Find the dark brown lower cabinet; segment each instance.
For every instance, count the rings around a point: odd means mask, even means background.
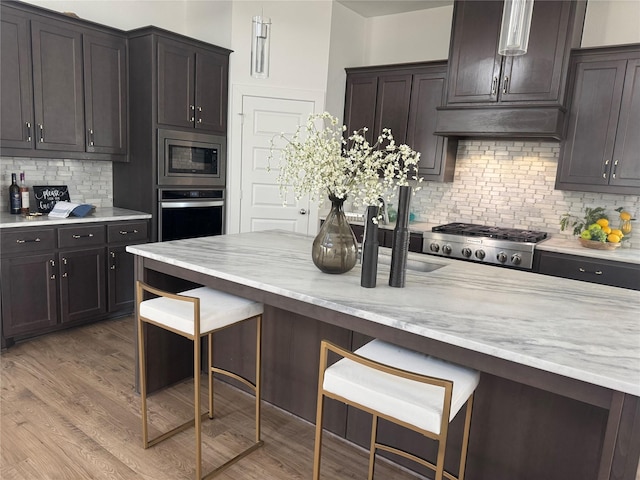
[[[393,229],[383,227],[379,227],[378,236],[379,246],[392,248],[393,244]],[[409,251],[412,252],[422,253],[422,243],[423,237],[421,233],[415,232],[410,232]],[[357,224],[350,224],[358,242],[362,243],[364,236],[364,226]]]
[[[595,258],[537,250],[534,259],[534,270],[538,273],[559,277],[631,289],[640,291],[640,265]]]
[[[0,278],[2,309],[2,347],[11,345],[14,340],[42,334],[69,326],[129,313],[133,310],[134,290],[134,257],[126,252],[126,244],[141,243],[148,239],[148,221],[119,222],[109,226],[104,222],[88,223],[45,228],[10,228],[0,230],[1,253],[2,257]],[[107,232],[114,227],[119,234],[107,241]]]

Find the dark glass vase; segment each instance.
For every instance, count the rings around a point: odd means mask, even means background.
[[[313,242],[312,251],[312,258],[314,263],[322,272],[334,274],[345,273],[353,269],[357,262],[357,255],[358,251],[356,238],[346,218],[343,208],[344,199],[340,199],[330,196],[331,204],[331,209]]]

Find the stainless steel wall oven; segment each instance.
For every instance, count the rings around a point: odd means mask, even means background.
[[[225,216],[225,196],[224,189],[209,189],[205,188],[195,189],[174,188],[168,189],[160,188],[158,192],[158,241],[164,241],[224,234]]]

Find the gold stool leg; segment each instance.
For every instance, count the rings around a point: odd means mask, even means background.
[[[256,403],[255,408],[255,423],[256,421],[255,430],[255,442],[258,443],[261,441],[261,350],[262,328],[262,314],[256,318],[256,354],[255,377],[255,399]]]
[[[368,480],[373,480],[374,474],[375,463],[376,443],[377,433],[378,419],[377,415],[373,414],[372,421],[371,435],[370,446],[369,463]]]
[[[138,334],[139,375],[141,404],[142,430],[143,449],[149,448],[148,435],[147,398],[146,371],[146,359],[144,333],[144,326],[142,320],[138,316],[137,320]]]
[[[214,418],[214,387],[213,382],[214,378],[213,373],[213,336],[211,332],[208,335],[208,380],[209,402],[208,406],[209,410],[208,415],[210,420]]]
[[[458,480],[464,480],[465,471],[466,467],[467,455],[469,439],[470,432],[471,418],[473,403],[474,393],[469,398],[467,402],[465,421],[464,432],[463,437],[463,441],[461,449],[460,466],[459,471]]]
[[[200,480],[202,476],[202,467],[201,463],[202,459],[201,434],[201,418],[200,409],[201,405],[200,394],[200,368],[201,352],[200,343],[201,341],[199,335],[196,335],[194,339],[194,409],[195,437],[196,447],[195,455],[196,459],[196,467],[195,476],[196,480]]]

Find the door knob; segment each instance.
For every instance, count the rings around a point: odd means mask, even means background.
[[[302,215],[303,215],[307,214],[307,210],[303,208],[304,209],[300,209],[299,213]]]

